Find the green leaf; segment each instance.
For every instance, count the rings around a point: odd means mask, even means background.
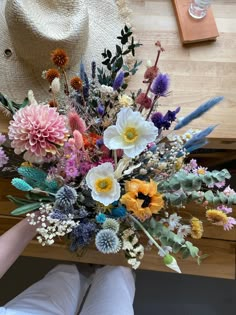
[[[108,58],[111,58],[112,56],[112,54],[110,50],[107,50],[107,54]]]
[[[6,196],[9,200],[10,201],[14,203],[18,206],[21,205],[25,205],[26,203],[30,203],[32,202],[28,199],[25,199],[16,197],[9,195]]]
[[[23,108],[29,104],[29,100],[28,97],[26,97],[23,102],[20,106],[20,109]]]
[[[209,191],[205,192],[204,197],[205,195],[205,199],[209,202],[212,203],[214,196],[213,192],[211,190],[207,190]]]
[[[172,248],[174,254],[178,253],[180,250],[182,245],[177,243],[174,243],[173,247]]]
[[[11,212],[12,215],[17,215],[15,216],[19,215],[24,214],[37,209],[41,206],[41,203],[37,202],[36,203],[32,203],[19,207]]]
[[[185,259],[189,257],[190,256],[190,252],[189,252],[188,248],[185,247],[185,248],[182,247],[180,251],[181,251],[183,259]]]
[[[194,244],[190,243],[192,242],[186,241],[185,244],[190,253],[190,255],[194,258],[198,255],[199,249],[196,247],[192,245]]]
[[[197,257],[197,261],[198,265],[200,265],[202,261],[208,257],[210,255],[206,254],[204,254],[202,255]]]
[[[117,55],[121,55],[122,53],[122,48],[118,45],[116,45],[116,53]]]

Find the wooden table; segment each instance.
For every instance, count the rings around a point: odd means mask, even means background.
[[[224,95],[225,100],[199,120],[193,123],[188,127],[195,128],[204,128],[209,125],[220,124],[209,137],[210,142],[208,147],[218,149],[226,149],[231,151],[226,155],[235,158],[236,152],[236,62],[236,2],[232,0],[214,0],[213,9],[220,36],[215,42],[209,42],[183,47],[180,41],[173,8],[170,0],[130,0],[130,7],[134,10],[133,23],[136,28],[136,37],[144,44],[139,50],[138,57],[144,61],[143,65],[132,82],[131,89],[141,88],[146,59],[154,60],[156,53],[154,44],[156,40],[160,40],[166,51],[161,56],[159,67],[162,72],[168,72],[171,76],[171,96],[161,99],[161,109],[164,113],[168,109],[173,109],[181,105],[181,116],[186,115],[204,101],[217,95]],[[236,270],[235,266],[236,250],[235,245],[236,237],[235,230],[225,234],[220,228],[208,226],[205,231],[204,238],[196,242],[203,252],[210,255],[200,267],[193,261],[189,259],[180,263],[183,272],[189,274],[223,278],[234,279]],[[57,244],[51,247],[42,247],[33,240],[22,254],[28,256],[103,264],[110,264],[114,265],[125,264],[125,258],[121,255],[101,255],[94,248],[90,248],[81,258],[69,252],[62,244]],[[0,235],[20,219],[9,216],[9,212],[15,207],[6,200],[5,194],[18,194],[6,180],[0,180]],[[141,268],[153,270],[169,271],[163,264],[156,254],[156,249],[146,253],[142,263]],[[0,119],[0,129],[6,129],[7,125]],[[222,159],[227,159],[224,153]],[[214,153],[214,159],[218,158]]]

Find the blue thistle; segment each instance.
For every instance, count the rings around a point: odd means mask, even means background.
[[[116,234],[113,230],[105,229],[104,230],[100,230],[97,234],[95,240],[95,244],[98,250],[103,253],[105,254],[116,253],[119,251],[121,246],[120,241]]]
[[[20,178],[13,178],[11,182],[13,186],[22,191],[29,191],[33,190],[33,187],[29,185],[26,181]]]
[[[119,89],[122,85],[124,80],[124,72],[122,71],[120,71],[116,76],[113,83],[113,90],[115,91]]]
[[[72,251],[76,251],[79,247],[83,247],[89,244],[95,233],[97,229],[97,228],[96,224],[85,219],[84,221],[80,222],[80,224],[72,230],[71,234],[70,235],[71,241],[70,250]]]
[[[57,191],[55,198],[56,199],[55,204],[58,208],[68,210],[72,208],[73,208],[73,203],[74,205],[77,199],[77,194],[76,190],[72,187],[66,185],[62,187]]]
[[[96,215],[96,222],[100,224],[104,223],[106,219],[106,215],[104,213],[100,213]]]
[[[159,97],[162,96],[167,96],[168,91],[170,83],[170,79],[168,75],[160,73],[153,81],[150,89],[152,93]]]
[[[201,105],[195,110],[191,113],[185,117],[178,123],[176,125],[174,129],[175,130],[177,130],[187,125],[193,120],[198,118],[201,116],[224,99],[221,95],[220,97],[216,97],[209,100]]]

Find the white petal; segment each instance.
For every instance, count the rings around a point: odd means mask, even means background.
[[[104,131],[104,135],[103,140],[106,147],[110,149],[119,149],[123,147],[123,141],[121,136],[118,132],[116,126],[110,126]]]

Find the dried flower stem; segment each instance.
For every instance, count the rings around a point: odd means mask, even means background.
[[[155,96],[152,103],[151,107],[147,115],[146,120],[148,120],[154,107],[155,103],[158,98],[158,96]]]
[[[65,90],[64,90],[66,95],[68,96],[69,94],[69,88],[67,76],[65,71],[63,67],[62,70],[65,80]]]
[[[117,151],[115,150],[113,150],[114,157],[115,167],[116,170],[117,166],[117,162],[118,164],[117,155]]]
[[[145,234],[154,245],[164,254],[165,257],[167,254],[163,249],[156,241],[151,235],[143,226],[137,219],[130,214],[128,214],[128,217],[136,224],[137,224],[140,228]]]

